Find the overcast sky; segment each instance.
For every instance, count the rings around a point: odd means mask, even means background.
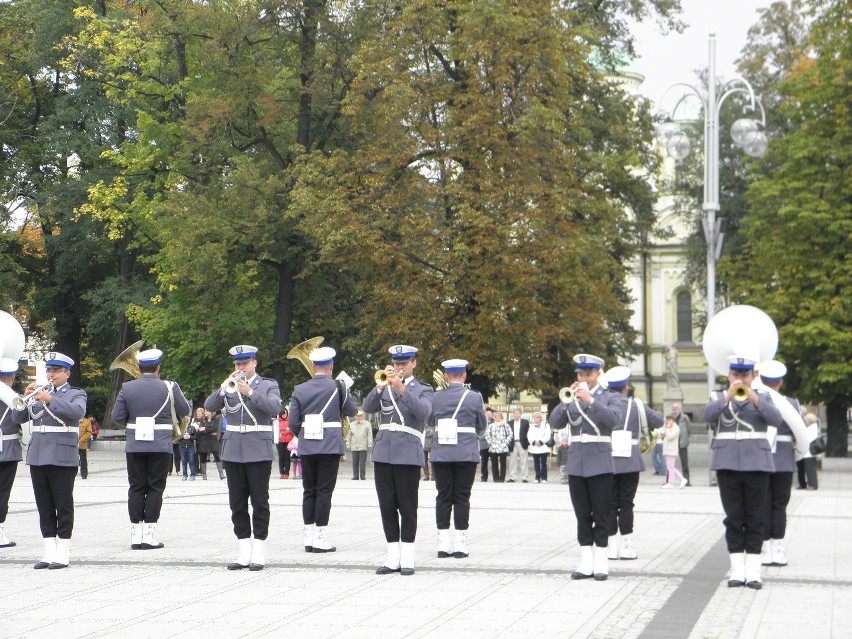
[[[683,33],[660,34],[657,26],[652,23],[637,24],[634,31],[637,37],[637,52],[640,57],[635,61],[646,78],[640,91],[656,104],[666,87],[675,82],[697,83],[695,70],[707,68],[709,33],[716,33],[716,59],[717,77],[731,78],[736,75],[735,62],[745,44],[748,30],[758,19],[757,9],[770,7],[772,0],[682,0],[682,10],[681,19],[687,26]],[[670,109],[679,94],[674,88],[666,97],[666,107]]]

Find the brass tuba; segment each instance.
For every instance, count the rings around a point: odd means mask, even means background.
[[[434,385],[437,390],[442,390],[447,388],[448,384],[445,379],[443,373],[440,369],[436,369],[433,373],[433,379]]]
[[[139,340],[127,348],[114,359],[109,368],[110,371],[123,370],[131,376],[138,379],[141,375],[141,371],[138,362],[137,355],[141,350],[144,340]]]
[[[287,359],[296,359],[301,362],[312,378],[314,377],[313,363],[309,360],[309,354],[318,348],[324,339],[321,335],[304,341],[298,344],[287,353]],[[349,432],[349,420],[347,416],[341,414],[341,418],[342,432],[345,434]],[[340,372],[336,379],[339,380],[349,377],[344,372]]]

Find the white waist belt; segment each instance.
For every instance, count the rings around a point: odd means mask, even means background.
[[[590,443],[607,442],[611,442],[611,436],[599,436],[586,434],[582,434],[578,436],[571,436],[570,441],[572,443]]]
[[[79,427],[58,426],[33,426],[30,432],[49,433],[68,433],[72,432],[79,433]]]
[[[742,440],[767,439],[767,432],[738,431],[730,432],[718,433],[714,438],[721,440]]]
[[[425,435],[422,431],[402,425],[394,423],[388,423],[386,424],[381,424],[378,430],[387,430],[393,432],[403,432],[415,436],[423,443],[425,440]]]
[[[791,435],[779,435],[776,437],[776,441],[781,442],[791,442],[794,440],[793,439]]]
[[[6,434],[2,435],[2,440],[6,441],[11,440],[20,439],[22,435],[18,434],[11,434],[7,435]]]
[[[252,432],[272,432],[273,429],[271,425],[244,425],[246,424],[235,425],[227,424],[225,432],[242,434]]]
[[[172,431],[174,427],[170,424],[154,424],[154,430],[167,430]],[[125,425],[127,429],[135,429],[137,424],[133,423],[129,423]]]
[[[342,426],[341,422],[323,422],[323,427],[324,429],[329,428],[342,428]]]
[[[456,428],[458,434],[459,433],[471,433],[475,434],[477,432],[476,431],[475,427],[464,427],[460,426]]]

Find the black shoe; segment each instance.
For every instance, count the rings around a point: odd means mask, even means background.
[[[376,570],[376,574],[381,575],[385,575],[394,573],[401,572],[401,569],[399,568],[394,569],[383,565]]]
[[[608,579],[608,574],[602,573],[595,573],[593,576],[595,581],[604,581]]]
[[[141,544],[131,544],[130,547],[133,550],[140,550],[140,548]]]
[[[523,479],[522,482],[524,483],[528,483],[528,480],[527,479]]]
[[[259,571],[263,570],[264,566],[263,564],[251,563],[248,567],[250,571]]]
[[[577,571],[573,571],[571,575],[571,579],[574,580],[579,580],[591,578],[594,576],[592,574],[588,574]]]
[[[0,548],[5,548],[12,547],[16,546],[16,542],[12,541],[8,542],[10,543],[4,544],[0,544]]]
[[[350,479],[354,480],[359,480],[359,478],[357,477],[354,477]]]
[[[306,546],[304,547],[306,553],[310,553],[313,552],[313,547],[311,546]]]
[[[68,565],[54,562],[53,562],[48,565],[48,569],[51,570],[63,569],[68,567]]]
[[[164,543],[158,543],[155,545],[144,543],[139,544],[139,549],[142,550],[160,549],[164,547]]]
[[[312,547],[312,553],[329,553],[334,552],[336,551],[336,547],[332,547],[327,549],[323,549],[315,547]]]
[[[729,579],[727,583],[728,587],[731,588],[742,587],[746,584],[745,583],[744,581]]]
[[[400,574],[404,576],[409,576],[414,575],[414,568],[401,568],[400,570]]]
[[[37,570],[49,568],[50,564],[49,562],[41,561],[39,561],[32,567]]]
[[[510,479],[506,481],[509,483],[515,483],[515,480],[514,479]]]
[[[752,581],[748,581],[745,585],[749,588],[753,589],[758,590],[762,589],[762,583],[763,582],[754,580]]]
[[[454,556],[452,553],[449,553],[445,551],[438,551],[437,553],[437,557],[440,558],[448,558]]]
[[[245,568],[249,568],[250,566],[240,564],[236,562],[234,562],[227,565],[227,569],[230,570],[241,570]]]
[[[459,559],[463,558],[467,558],[469,555],[469,553],[465,553],[458,551],[457,551],[453,553],[453,557]]]
[[[486,477],[482,477],[481,480],[483,482],[487,482],[488,480],[488,478]]]

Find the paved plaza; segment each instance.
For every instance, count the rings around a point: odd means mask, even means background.
[[[547,637],[835,639],[852,636],[852,497],[846,460],[827,460],[819,491],[793,490],[787,538],[789,566],[764,569],[764,587],[760,591],[726,588],[728,561],[723,539],[722,510],[717,490],[707,485],[706,444],[692,444],[690,454],[694,487],[662,491],[660,478],[644,472],[637,496],[635,544],[639,560],[611,562],[609,581],[571,581],[578,555],[574,520],[567,489],[552,470],[548,484],[474,484],[468,559],[437,559],[434,520],[434,483],[421,482],[416,574],[380,576],[373,573],[386,554],[373,481],[351,481],[350,466],[343,464],[335,493],[329,535],[338,552],[324,555],[306,554],[301,544],[300,481],[271,479],[272,517],[265,570],[257,572],[225,570],[237,553],[228,510],[226,482],[217,479],[186,481],[170,476],[158,532],[164,550],[131,551],[129,545],[123,448],[99,442],[89,453],[90,475],[75,486],[76,516],[70,568],[56,571],[31,569],[43,552],[28,468],[21,463],[12,495],[6,530],[18,546],[0,550],[0,637],[131,637],[135,638],[254,637],[377,639],[440,637]]]

